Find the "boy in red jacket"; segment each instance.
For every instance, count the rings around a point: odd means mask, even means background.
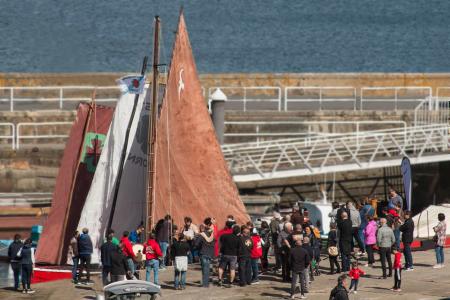
[[[259,235],[256,228],[253,228],[253,230],[251,238],[253,243],[253,247],[251,251],[251,256],[252,278],[252,284],[258,284],[259,282],[259,269],[258,267],[259,261],[262,256],[262,251],[263,241]]]
[[[159,263],[159,262],[158,258],[163,256],[162,252],[158,243],[155,239],[154,234],[150,232],[148,241],[144,244],[143,251],[146,257],[146,281],[150,281],[150,274],[152,269],[153,269],[154,279],[154,283],[158,285]]]
[[[396,248],[393,249],[394,257],[394,266],[393,264],[394,272],[394,286],[391,290],[395,291],[396,292],[400,292],[401,290],[400,285],[401,287],[401,276],[402,262],[401,264],[402,257],[402,253]]]
[[[357,294],[357,288],[360,276],[365,274],[366,273],[362,270],[358,268],[358,262],[356,261],[352,263],[352,267],[349,273],[349,275],[351,278],[351,284],[349,290],[351,292],[354,286],[353,293]]]

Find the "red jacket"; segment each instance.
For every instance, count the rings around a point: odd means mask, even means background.
[[[394,254],[394,264],[393,268],[396,269],[401,269],[402,267],[401,259],[402,257],[402,253],[400,252],[398,252]]]
[[[129,237],[123,237],[122,236],[121,241],[124,246],[123,250],[122,250],[124,255],[127,257],[133,258],[134,260],[135,256],[134,251],[133,251],[131,242],[130,241],[128,238]]]
[[[388,214],[392,215],[394,217],[399,217],[399,215],[395,209],[390,209],[388,212]]]
[[[220,237],[225,234],[231,234],[232,232],[232,228],[225,228],[221,230],[217,233],[217,236],[215,240],[215,256],[217,257],[219,254],[220,244],[219,246]]]
[[[156,258],[161,257],[162,257],[162,252],[158,243],[154,239],[149,239],[145,244],[144,243],[143,252],[146,256],[146,260],[158,259]]]
[[[360,277],[360,275],[364,275],[365,273],[364,271],[358,268],[354,268],[352,267],[349,273],[349,275],[351,278],[352,279],[358,280]]]
[[[262,244],[261,237],[258,235],[253,235],[251,238],[253,242],[253,247],[251,251],[251,258],[254,259],[258,259],[262,257]]]

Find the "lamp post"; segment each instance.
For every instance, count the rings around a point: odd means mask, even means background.
[[[212,118],[216,133],[217,138],[220,144],[224,144],[224,132],[225,126],[224,122],[225,116],[225,102],[227,101],[227,97],[218,87],[211,96],[211,104]]]

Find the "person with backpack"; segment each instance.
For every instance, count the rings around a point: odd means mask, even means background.
[[[349,300],[348,293],[347,288],[346,290],[347,284],[348,276],[345,274],[338,276],[338,282],[336,287],[331,291],[330,295],[329,300]]]
[[[29,237],[25,242],[23,246],[19,251],[17,255],[21,258],[20,261],[21,268],[22,282],[23,289],[22,293],[27,294],[32,294],[36,292],[30,288],[31,279],[33,272],[35,260],[34,255],[35,249],[32,248],[32,241]]]
[[[174,237],[171,248],[171,252],[172,258],[174,262],[174,288],[177,290],[184,290],[186,285],[186,276],[188,265],[188,257],[190,250],[191,252],[191,247],[184,233],[179,233],[178,237]]]
[[[21,240],[21,235],[19,234],[15,234],[13,242],[9,245],[8,250],[8,256],[11,267],[13,271],[14,277],[14,290],[17,291],[19,287],[21,271],[21,267],[20,262],[21,258],[17,255],[23,246],[23,244]]]
[[[82,233],[79,238],[78,241],[78,246],[80,261],[80,268],[79,275],[81,281],[82,271],[84,268],[86,271],[86,284],[93,284],[90,280],[90,270],[91,256],[93,252],[93,246],[92,241],[88,233],[90,231],[86,228],[83,228]]]
[[[330,265],[330,275],[336,274],[335,273],[335,265],[336,267],[336,273],[340,273],[341,272],[340,267],[337,260],[338,254],[339,254],[337,246],[338,241],[337,234],[337,227],[336,223],[331,223],[330,226],[330,231],[328,235],[327,251],[328,253]]]

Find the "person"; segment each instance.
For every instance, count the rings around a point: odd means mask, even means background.
[[[132,278],[134,278],[134,274],[136,270],[134,261],[136,260],[136,257],[132,247],[132,245],[128,237],[129,237],[129,233],[128,231],[124,231],[122,237],[120,241],[123,245],[123,253],[127,258],[127,260],[129,267],[128,269],[130,270]]]
[[[336,223],[331,223],[330,226],[330,231],[328,235],[327,244],[330,266],[330,273],[331,275],[335,274],[335,265],[336,267],[336,273],[340,273],[340,266],[337,261],[338,254],[337,245],[338,241],[337,236],[337,227]]]
[[[389,210],[389,214],[391,214],[394,220],[393,223],[393,230],[395,238],[395,246],[396,248],[400,248],[400,244],[401,234],[400,227],[402,223],[400,214],[401,212],[399,204],[396,205],[398,206],[394,209]]]
[[[145,261],[146,271],[146,281],[150,282],[151,271],[153,268],[154,283],[158,285],[159,281],[158,274],[159,276],[159,258],[163,258],[163,253],[157,241],[156,241],[154,233],[150,233],[148,236],[148,241],[144,244],[143,248],[143,252],[145,255],[146,263]]]
[[[300,291],[301,295],[300,298],[302,299],[306,298],[305,293],[307,292],[306,287],[307,284],[305,276],[305,269],[307,269],[310,263],[310,258],[306,250],[302,246],[302,239],[295,239],[295,247],[292,248],[290,252],[290,257],[292,273],[291,290],[291,299],[294,299],[298,276],[300,281]]]
[[[266,221],[262,221],[261,224],[260,236],[262,240],[262,249],[261,266],[262,272],[264,272],[268,269],[269,263],[268,256],[271,245],[271,241],[269,224]]]
[[[233,222],[229,220],[227,220],[223,229],[218,232],[216,236],[215,249],[215,257],[218,257],[220,253],[221,246],[220,244],[221,236],[227,234],[231,234],[233,231]]]
[[[188,244],[189,244],[190,250],[188,254],[188,260],[189,264],[193,263],[195,260],[197,256],[195,255],[196,253],[194,245],[194,241],[195,235],[199,233],[198,227],[194,224],[192,223],[192,219],[189,217],[185,217],[184,220],[183,234]]]
[[[351,282],[349,290],[349,292],[353,292],[355,295],[357,292],[357,290],[360,276],[363,275],[365,275],[365,272],[361,269],[358,267],[358,263],[359,262],[355,261],[352,263],[352,267],[349,273],[350,279],[351,277]]]
[[[384,218],[380,218],[380,227],[377,233],[377,242],[379,249],[380,256],[382,268],[383,279],[386,279],[386,259],[388,263],[388,277],[392,277],[392,267],[391,252],[391,248],[395,242],[395,237],[392,228],[387,226],[387,220]]]
[[[111,236],[112,240],[112,243],[118,247],[119,247],[120,242],[118,238],[115,235],[115,231],[111,228],[107,230],[106,235],[107,236]]]
[[[402,266],[401,261],[402,257],[401,253],[398,248],[393,247],[394,259],[394,267],[393,265],[394,271],[394,286],[392,289],[393,291],[400,292],[401,290],[401,274]]]
[[[329,300],[347,300],[349,299],[348,294],[348,292],[346,288],[347,286],[347,278],[348,278],[346,274],[345,274],[338,276],[338,282],[336,287],[331,291],[330,295]]]
[[[366,251],[368,255],[368,262],[366,266],[368,266],[372,267],[375,262],[374,255],[374,247],[376,246],[377,240],[376,235],[378,227],[374,217],[372,216],[368,216],[368,220],[369,220],[363,232],[364,236],[365,246]]]
[[[83,228],[82,233],[79,238],[78,243],[78,247],[80,260],[80,264],[79,277],[81,282],[81,280],[83,268],[86,272],[86,280],[85,284],[93,284],[90,280],[90,270],[91,256],[93,252],[93,246],[92,241],[88,233],[90,233],[89,232],[88,228]]]
[[[20,234],[15,234],[13,242],[9,245],[8,250],[8,256],[12,271],[13,271],[14,281],[14,289],[16,292],[19,288],[21,269],[20,261],[21,259],[18,255],[19,252],[23,245]]]
[[[215,244],[214,239],[214,234],[212,218],[206,218],[204,221],[204,230],[200,233],[195,241],[195,245],[197,249],[199,249],[200,258],[202,275],[202,287],[209,288],[210,270],[211,261],[214,256],[214,248]]]
[[[333,203],[332,201],[332,210],[328,215],[329,218],[330,216],[330,224],[332,223],[336,223],[337,219],[337,214],[340,207],[338,202],[334,201]]]
[[[69,255],[68,255],[72,262],[72,282],[76,284],[77,282],[78,284],[78,275],[79,255],[78,243],[79,235],[80,237],[79,231],[75,231],[74,234],[71,239],[69,245],[69,252],[68,250]]]
[[[131,274],[127,260],[127,257],[123,253],[124,244],[121,242],[119,242],[119,245],[111,249],[110,258],[110,264],[111,262],[110,271],[111,283],[113,282],[122,281],[126,279],[126,275],[130,276]],[[114,245],[112,241],[112,236],[107,236],[111,239],[111,243]]]
[[[336,218],[337,223],[340,223],[337,221],[341,221],[342,219],[342,213],[345,212],[347,213],[347,217],[348,215],[349,217],[350,213],[349,209],[348,209],[346,204],[344,204],[340,206],[337,211]]]
[[[232,229],[232,233],[226,234],[220,236],[220,253],[221,255],[219,265],[219,274],[218,285],[222,286],[223,282],[223,278],[224,270],[228,267],[230,271],[230,287],[233,283],[235,278],[235,270],[237,261],[237,257],[240,250],[241,242],[239,235],[241,230],[238,225],[234,225]]]
[[[133,231],[129,234],[128,238],[132,244],[142,243],[141,242],[141,235],[144,231],[145,228],[142,222],[137,228],[137,229]]]
[[[388,204],[388,208],[391,209],[395,209],[398,205],[402,211],[403,209],[403,200],[401,196],[397,194],[397,192],[392,188],[389,189],[389,194],[390,198]]]
[[[281,268],[281,251],[279,247],[277,242],[280,231],[281,216],[279,212],[275,211],[273,213],[273,217],[269,225],[270,229],[270,233],[272,238],[271,244],[272,242],[274,252],[275,260],[275,265],[274,270],[277,271]]]
[[[373,217],[375,211],[371,205],[369,203],[369,199],[370,198],[366,197],[361,201],[361,206],[359,211],[360,215],[361,224],[358,231],[358,234],[365,250],[365,244],[366,246],[365,239],[364,230],[368,223],[370,217]]]
[[[411,248],[411,244],[413,241],[414,226],[414,222],[411,217],[411,212],[406,210],[404,214],[405,218],[405,219],[404,223],[400,225],[399,229],[402,234],[402,240],[404,248],[403,253],[404,253],[405,263],[405,271],[410,271],[414,270],[413,263],[412,253]]]
[[[432,268],[443,268],[444,266],[444,250],[443,250],[446,240],[446,227],[445,216],[443,213],[439,213],[438,216],[438,220],[439,222],[433,229],[435,233],[436,234],[434,239],[435,241],[435,246],[436,258],[437,262],[435,266]]]
[[[239,285],[242,287],[246,285],[250,285],[252,280],[251,252],[253,247],[253,243],[252,239],[250,235],[250,229],[245,225],[241,226],[241,231],[240,242],[241,242],[238,253],[239,277]]]
[[[354,204],[350,201],[347,201],[347,207],[349,211],[350,212],[349,217],[352,223],[352,235],[354,239],[355,241],[356,239],[359,249],[358,255],[359,254],[360,255],[365,253],[364,245],[363,244],[361,240],[358,232],[361,224],[361,220],[359,211],[355,208]],[[350,252],[353,252],[353,238],[351,242],[352,246],[352,251]]]
[[[290,282],[290,274],[289,257],[289,253],[290,245],[288,239],[287,241],[288,236],[292,233],[293,229],[292,225],[289,221],[284,224],[284,229],[279,233],[277,243],[281,253],[282,267],[282,277],[283,281],[288,282]]]
[[[291,215],[291,223],[292,223],[294,227],[298,224],[303,225],[304,219],[304,218],[300,211],[299,210],[299,205],[297,204],[296,203],[293,207],[293,211]]]
[[[184,290],[186,286],[186,274],[188,266],[188,254],[191,248],[188,242],[184,233],[179,233],[179,235],[174,237],[171,248],[171,252],[172,258],[174,262],[174,288],[177,290]]]
[[[310,260],[310,263],[306,271],[305,270],[305,274],[307,285],[308,290],[310,282],[314,281],[314,275],[312,267],[313,261],[315,256],[314,249],[310,244],[310,238],[307,236],[306,235],[303,239],[302,244],[302,248],[304,248],[307,252],[309,256]]]
[[[304,235],[309,238],[309,242],[313,250],[314,255],[311,259],[311,273],[315,274],[316,275],[320,275],[319,267],[320,259],[321,245],[320,236],[320,232],[317,228],[312,225],[305,227],[305,231]],[[313,276],[310,277],[313,278]]]
[[[252,274],[251,283],[254,284],[258,284],[259,282],[259,262],[262,256],[263,252],[263,245],[264,241],[260,237],[256,228],[253,228],[253,231],[251,235],[252,242],[253,246],[251,250],[251,264]]]
[[[117,252],[117,246],[115,246],[112,242],[112,237],[113,236],[109,235],[106,237],[107,241],[101,245],[100,250],[101,255],[102,271],[102,281],[104,286],[106,286],[111,280],[108,279],[112,273],[111,272],[112,265],[111,258],[112,252]]]
[[[25,294],[32,294],[36,292],[30,288],[31,279],[33,272],[35,260],[34,257],[34,250],[32,247],[32,240],[29,238],[25,240],[23,247],[19,251],[18,255],[21,259],[20,260],[21,271],[23,292]]]
[[[346,211],[343,211],[341,215],[340,219],[338,219],[338,227],[340,236],[339,241],[339,249],[341,254],[342,266],[341,270],[344,272],[348,272],[350,268],[350,257],[352,250],[351,244],[353,239],[352,230],[352,222],[348,219],[348,215]]]
[[[163,219],[158,222],[155,229],[156,233],[156,240],[158,241],[162,254],[160,269],[165,270],[166,268],[166,262],[167,250],[169,245],[169,241],[170,235],[172,228],[172,220],[170,215],[166,215]]]

